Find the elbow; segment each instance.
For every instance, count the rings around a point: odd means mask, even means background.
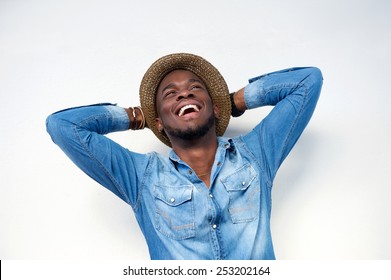
[[[57,123],[56,117],[53,115],[49,115],[46,119],[46,123],[45,121],[46,126],[46,130],[48,134],[49,134],[53,141],[55,140],[53,139],[56,131]]]
[[[323,77],[322,73],[320,69],[316,67],[312,67],[308,68],[308,70],[309,72],[307,78],[308,87],[310,90],[310,92],[317,96],[321,95],[320,94],[323,82]]]
[[[56,114],[51,114],[53,115],[49,115],[46,120],[46,130],[47,132],[50,136],[53,142],[56,143],[59,138],[61,138],[61,134],[63,133],[63,128],[64,124],[62,119],[57,116]]]
[[[311,73],[310,75],[312,80],[314,84],[316,84],[321,87],[321,86],[323,82],[323,77],[322,73],[320,69],[316,67],[312,67],[311,69]]]

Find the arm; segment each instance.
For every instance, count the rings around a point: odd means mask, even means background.
[[[323,78],[319,69],[311,67],[306,68],[293,68],[275,72],[251,79],[249,84],[245,88],[238,91],[234,96],[235,104],[239,109],[250,109],[270,105],[274,107],[267,117],[248,134],[244,138],[251,151],[255,154],[258,159],[265,159],[267,165],[268,177],[272,181],[280,165],[289,153],[308,123],[314,111],[320,92]]]
[[[53,140],[76,165],[88,175],[128,203],[134,207],[138,194],[138,187],[142,179],[148,160],[148,156],[135,153],[129,151],[103,135],[113,132],[126,130],[133,127],[140,127],[140,116],[136,112],[134,118],[132,110],[138,109],[126,109],[108,104],[102,104],[73,108],[57,112],[49,116],[46,121],[47,130]]]

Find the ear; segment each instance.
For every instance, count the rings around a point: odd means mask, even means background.
[[[215,103],[214,108],[214,112],[215,118],[219,119],[219,115],[220,111],[219,112],[219,108]]]
[[[163,124],[160,118],[158,117],[159,118],[155,118],[155,125],[159,132],[162,132],[164,128]]]

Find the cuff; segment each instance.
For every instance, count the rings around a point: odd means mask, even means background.
[[[266,102],[265,93],[263,89],[263,85],[264,81],[261,79],[256,79],[258,80],[251,79],[249,84],[245,87],[244,96],[245,101],[247,109],[251,109],[267,105]]]

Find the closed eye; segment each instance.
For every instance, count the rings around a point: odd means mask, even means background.
[[[172,94],[175,94],[177,92],[174,90],[171,90],[164,92],[163,96],[166,97]]]
[[[205,89],[199,84],[194,84],[190,86],[190,90],[197,89]]]

